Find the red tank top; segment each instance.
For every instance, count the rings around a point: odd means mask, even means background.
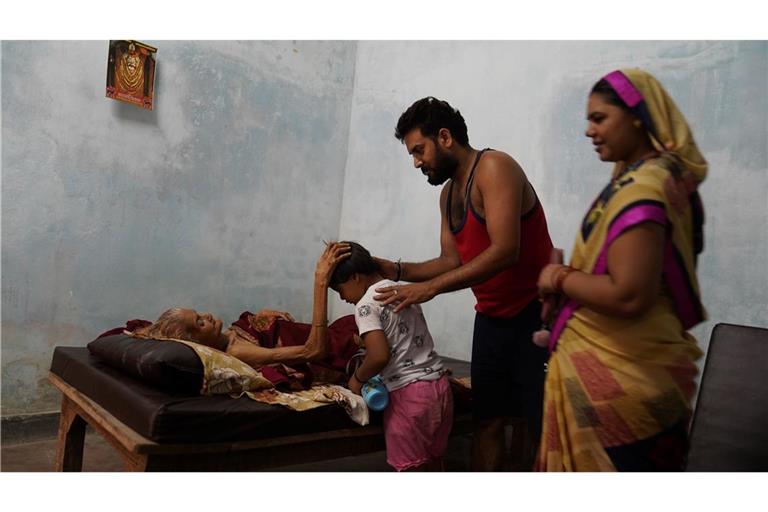
[[[538,296],[537,282],[541,270],[549,261],[552,245],[543,208],[537,197],[533,208],[520,217],[520,248],[518,261],[487,280],[472,287],[477,300],[476,311],[492,317],[505,318],[513,317]],[[453,228],[451,218],[451,202],[453,181],[450,186],[447,208],[448,222],[456,244],[462,264],[466,264],[490,246],[490,240],[484,220],[472,207],[470,192],[476,167],[486,148],[478,153],[467,184],[465,195],[466,208],[462,222],[456,229]]]

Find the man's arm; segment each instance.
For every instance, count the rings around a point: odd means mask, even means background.
[[[520,248],[520,220],[525,179],[522,170],[516,162],[508,155],[490,153],[484,158],[476,172],[475,183],[481,195],[485,212],[486,227],[490,240],[490,246],[469,262],[432,278],[425,282],[412,285],[386,287],[377,289],[384,304],[397,303],[396,312],[409,305],[428,301],[436,295],[469,287],[487,280],[518,260]]]

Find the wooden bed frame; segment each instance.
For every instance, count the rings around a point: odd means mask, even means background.
[[[281,466],[327,460],[384,450],[385,446],[382,426],[376,425],[315,433],[246,441],[188,444],[156,443],[142,436],[116,418],[105,409],[53,373],[49,373],[48,379],[63,393],[57,445],[56,471],[81,471],[86,423],[90,426],[117,450],[122,458],[125,471],[245,471],[262,470]],[[471,433],[472,424],[471,413],[455,415],[451,436]]]

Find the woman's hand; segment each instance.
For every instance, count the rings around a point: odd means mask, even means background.
[[[542,292],[540,287],[540,294],[542,305],[541,318],[545,325],[551,325],[559,309],[562,296],[549,293]],[[549,260],[550,266],[559,267],[563,265],[564,259],[564,251],[559,248],[553,247]],[[557,269],[556,267],[549,276],[547,282],[551,284],[554,277],[554,273]]]
[[[557,293],[554,287],[554,278],[556,274],[564,265],[555,263],[550,263],[545,266],[540,273],[538,281],[539,297],[545,298],[549,295]]]
[[[315,274],[315,281],[325,286],[328,286],[331,276],[339,263],[351,255],[351,248],[349,244],[343,243],[329,243],[318,259]]]

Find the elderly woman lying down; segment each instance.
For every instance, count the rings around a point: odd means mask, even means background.
[[[345,342],[350,336],[337,336],[335,347],[331,346],[327,317],[327,291],[331,276],[338,263],[350,255],[349,244],[335,243],[328,245],[318,259],[315,274],[312,324],[308,334],[301,328],[307,325],[295,323],[290,314],[271,310],[262,310],[254,315],[245,312],[230,328],[222,331],[222,321],[209,313],[199,313],[193,309],[173,308],[166,311],[153,323],[133,330],[133,335],[150,338],[171,338],[197,342],[227,353],[255,368],[270,364],[279,363],[287,365],[328,361],[329,357],[337,359],[348,359],[351,344]],[[337,334],[345,334],[347,330],[357,332],[352,317],[338,320],[334,325]],[[272,336],[269,329],[276,324],[275,320],[284,320],[293,328],[283,330],[283,336]]]

